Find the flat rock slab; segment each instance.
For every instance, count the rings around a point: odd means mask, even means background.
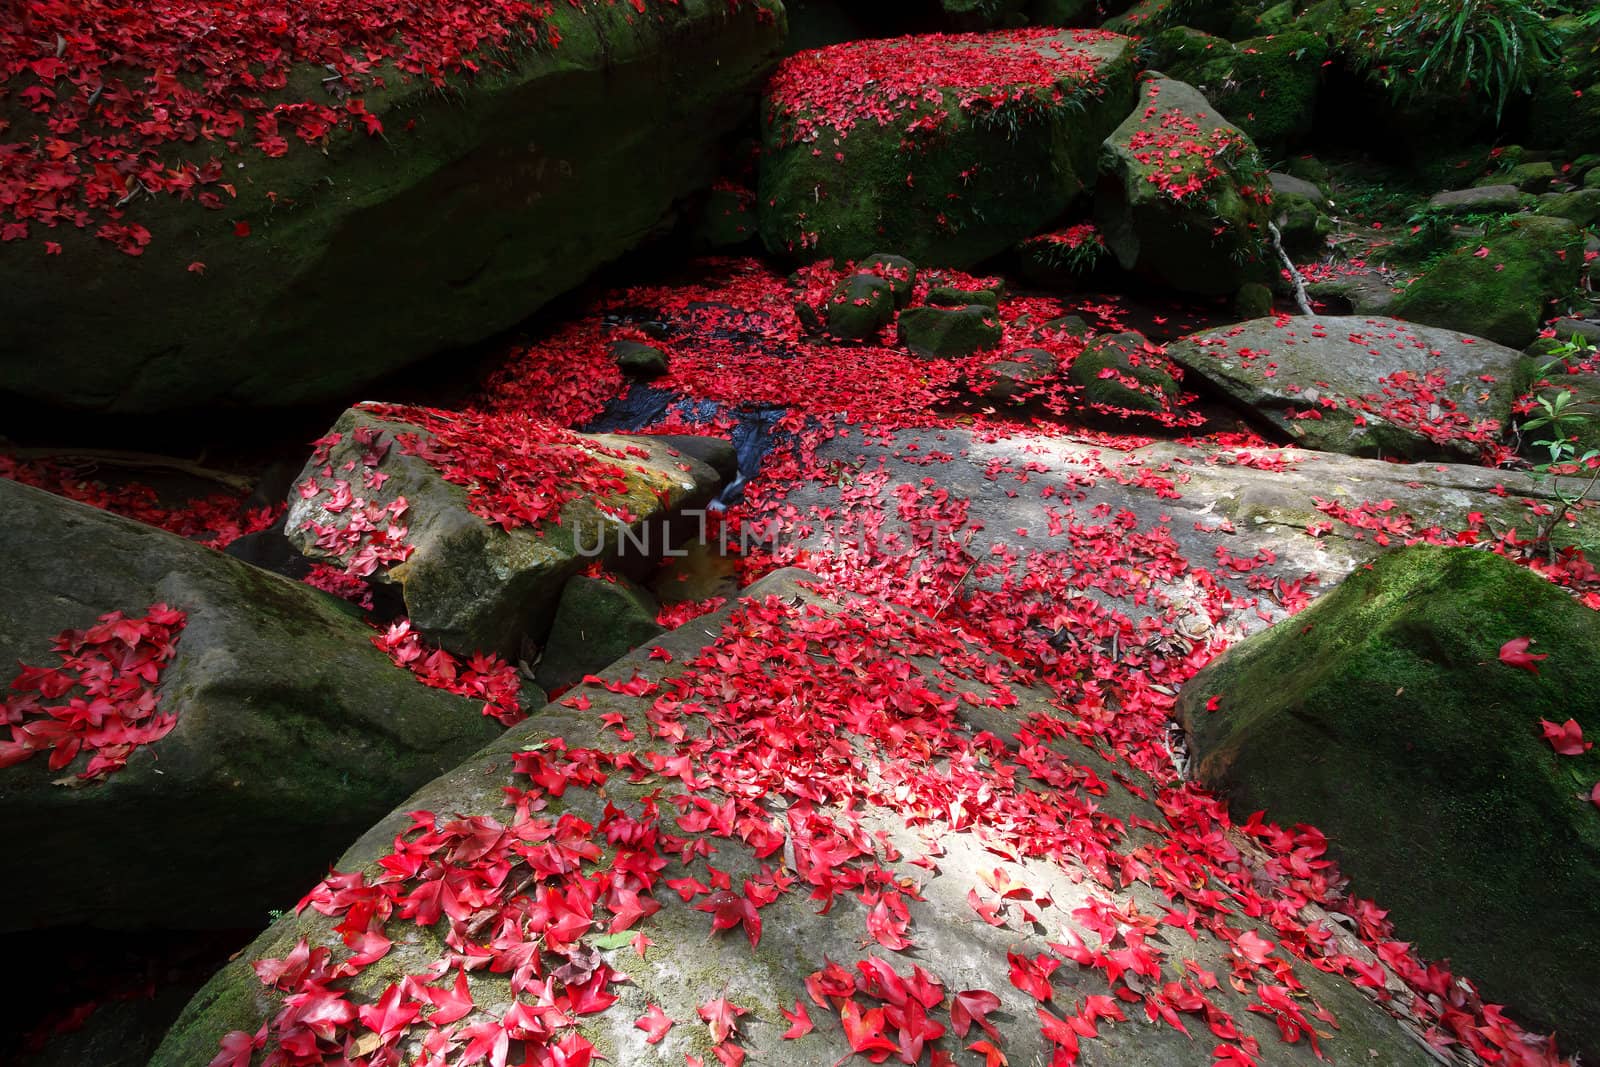
[[[51,644],[59,632],[93,626],[99,616],[118,610],[135,619],[160,602],[187,615],[172,659],[159,674],[157,713],[177,716],[170,733],[131,752],[125,767],[97,781],[77,781],[87,756],[53,771],[42,753],[0,771],[0,810],[17,841],[0,884],[0,926],[8,930],[66,924],[121,928],[233,928],[258,924],[270,909],[287,907],[352,837],[409,790],[455,764],[501,731],[476,702],[422,686],[372,645],[373,630],[341,601],[162,531],[1,479],[0,663],[60,667]],[[112,883],[85,874],[90,857],[97,870],[114,872]],[[28,695],[12,687],[8,700]]]
[[[458,1049],[476,1034],[492,1046],[505,1027],[514,1061],[523,1039],[633,1065],[715,1058],[717,1045],[735,1045],[754,1062],[793,1065],[842,1062],[874,1034],[892,1050],[901,1030],[916,1036],[911,1063],[988,1038],[1014,1063],[1044,1062],[1051,1054],[1038,1008],[1060,1019],[1110,991],[1102,966],[1049,965],[1050,943],[1121,944],[1115,914],[1132,920],[1130,956],[1164,960],[1163,977],[1238,967],[1233,937],[1258,954],[1277,950],[1272,931],[1234,913],[1231,926],[1177,930],[1157,926],[1162,896],[1137,878],[1123,889],[1103,865],[1123,861],[1076,844],[1092,824],[1128,849],[1161,849],[1172,830],[1146,776],[1063,734],[1017,741],[1020,726],[1052,716],[1047,703],[942,625],[859,598],[836,598],[807,587],[805,574],[781,571],[748,590],[745,598],[638,651],[415,795],[352,847],[304,911],[273,926],[196,997],[152,1061],[152,1067],[188,1067],[211,1060],[223,1039],[246,1046],[264,1022],[269,1051],[300,1027],[282,992],[312,980],[298,958],[323,971],[353,958],[337,930],[356,900],[389,898],[450,879],[465,892],[481,859],[508,850],[509,870],[425,913],[384,906],[387,953],[317,995],[333,1023],[321,1030],[329,1049]],[[1353,985],[1275,951],[1272,962],[1340,1023],[1318,1038],[1332,1060],[1423,1067],[1431,1057],[1404,1027]],[[1081,1041],[1080,1064],[1146,1067],[1212,1064],[1215,1044],[1146,1018],[1135,993]],[[749,683],[781,661],[796,669],[799,688],[758,698],[768,710],[730,734],[702,739],[698,687]],[[1284,1065],[1318,1064],[1306,1039],[1284,1044],[1277,1027],[1224,979],[1185,1017],[1191,1030],[1222,1018]],[[784,760],[791,783],[769,794],[744,775],[750,730],[799,743]],[[576,880],[640,889],[649,906],[597,889],[619,915],[552,924],[559,892],[584,894]],[[407,975],[466,992],[447,1024],[405,1009],[384,1023],[371,1005],[423,1002]],[[932,756],[933,779],[956,789],[936,800],[903,762],[913,749]],[[453,979],[446,940],[498,959]],[[539,1000],[580,1005],[545,1028],[526,1020]],[[984,991],[968,1000],[994,1029],[992,1036],[951,1010],[959,991]],[[438,817],[422,869],[403,859],[432,815]],[[592,840],[598,846],[578,864],[527,876]],[[986,813],[1031,810],[1043,837]],[[1265,887],[1278,878],[1242,855],[1237,875]],[[1050,988],[1024,992],[1021,965],[1046,967]],[[1374,956],[1328,921],[1339,947],[1382,969]],[[791,1041],[785,1035],[803,1005],[815,1029]],[[543,977],[511,971],[544,950]],[[894,704],[876,704],[882,677],[896,678]],[[962,781],[999,790],[981,801],[960,791]],[[851,706],[866,715],[850,727],[829,719]],[[917,982],[916,1008],[906,1010],[902,979]],[[673,1024],[649,1044],[650,1019]],[[732,1010],[737,1033],[717,1033]]]
[[[1168,356],[1243,406],[1251,409],[1308,448],[1356,455],[1408,458],[1472,458],[1496,447],[1509,422],[1520,352],[1486,340],[1451,331],[1381,317],[1291,316],[1279,315],[1206,331],[1168,346]]]

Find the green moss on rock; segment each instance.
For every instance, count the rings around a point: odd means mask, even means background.
[[[856,42],[791,58],[796,75],[786,83],[782,69],[764,106],[767,117],[759,183],[761,237],[770,251],[791,257],[853,260],[888,245],[922,265],[965,267],[998,253],[1059,217],[1092,179],[1098,144],[1131,107],[1134,55],[1131,41],[1108,36],[1077,43],[1070,32],[1015,44],[1007,34],[953,38],[908,38],[898,42]],[[994,87],[936,83],[942,102],[920,101],[916,114],[880,122],[878,111],[894,112],[870,87],[855,89],[853,65],[877,62],[873,50],[908,46],[911,41],[924,58],[938,50],[1028,49],[1060,60],[1059,76],[1033,84],[1004,87],[1000,104],[987,100]],[[818,80],[808,72],[820,65],[851,83],[846,93],[860,93],[859,112],[843,118],[816,115],[803,93]],[[908,128],[912,120],[943,114],[931,127]]]
[[[1278,823],[1309,822],[1326,832],[1356,894],[1380,898],[1396,925],[1398,936],[1431,957],[1447,957],[1493,1000],[1538,1029],[1557,1028],[1588,1055],[1600,1050],[1600,1017],[1593,1014],[1593,991],[1600,986],[1600,912],[1593,904],[1600,873],[1600,813],[1587,797],[1600,773],[1600,750],[1577,757],[1558,756],[1540,734],[1540,721],[1592,716],[1600,709],[1600,617],[1545,580],[1489,552],[1419,547],[1395,552],[1353,575],[1311,609],[1231,649],[1187,685],[1180,701],[1200,779],[1225,792],[1240,815],[1262,808]],[[1500,662],[1499,647],[1514,637],[1531,637],[1533,651],[1548,654],[1536,674]],[[1221,710],[1204,710],[1214,695]]]
[[[1561,218],[1529,216],[1513,219],[1488,231],[1480,241],[1472,241],[1437,261],[1399,295],[1391,309],[1396,317],[1460,331],[1516,348],[1524,347],[1534,339],[1550,303],[1569,294],[1578,281],[1582,265],[1582,234],[1575,225]]]

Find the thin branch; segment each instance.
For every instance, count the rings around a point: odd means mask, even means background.
[[[254,487],[254,480],[248,477],[210,468],[183,459],[152,454],[115,450],[64,450],[40,448],[6,449],[6,453],[20,459],[40,459],[54,461],[66,461],[79,460],[101,465],[135,469],[172,471],[213,482],[239,492],[250,492]]]

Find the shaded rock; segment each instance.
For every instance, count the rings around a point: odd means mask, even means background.
[[[936,286],[929,289],[926,302],[931,306],[958,308],[973,305],[982,305],[996,311],[1003,296],[1003,286],[990,289],[967,289],[945,286]]]
[[[954,308],[922,306],[909,308],[900,313],[897,324],[899,340],[915,354],[924,358],[950,358],[962,356],[997,346],[1003,338],[1003,331],[995,311],[984,303]]]
[[[616,576],[596,577],[580,576],[569,580],[562,591],[549,638],[543,648],[536,675],[541,686],[553,691],[579,682],[585,675],[597,672],[636,648],[667,631],[655,621],[659,607],[647,592],[627,579]]]
[[[826,716],[853,701],[876,707],[869,673],[894,670],[901,696],[882,711],[915,747],[985,744],[984,765],[1047,764],[1053,783],[1025,799],[1034,809],[1112,821],[1164,827],[1151,778],[1066,735],[1021,740],[1018,730],[1048,706],[1041,692],[1011,681],[1004,709],[984,706],[1008,668],[927,620],[864,600],[830,600],[803,583],[804,573],[779,572],[747,591],[744,601],[655,641],[671,662],[637,651],[580,691],[589,708],[554,705],[413,797],[351,848],[338,868],[379,876],[379,862],[417,834],[410,811],[437,811],[439,823],[466,817],[484,831],[481,848],[562,857],[593,844],[581,876],[599,883],[595,919],[620,928],[615,938],[591,929],[587,902],[572,923],[539,939],[529,924],[548,928],[554,891],[572,879],[564,870],[537,877],[542,919],[519,892],[485,892],[486,923],[501,931],[489,952],[539,961],[555,997],[586,986],[597,972],[599,997],[577,1019],[583,1039],[614,1064],[675,1063],[713,1047],[698,1009],[720,996],[741,1009],[735,1041],[754,1061],[788,1067],[844,1061],[853,1053],[835,1008],[806,1001],[806,981],[833,961],[847,974],[877,958],[900,976],[924,966],[927,1019],[950,1030],[950,998],[959,990],[991,990],[1000,1004],[986,1016],[1012,1063],[1048,1061],[1035,999],[1008,980],[1016,958],[1030,959],[1093,925],[1108,901],[1120,914],[1159,917],[1161,893],[1089,874],[1073,848],[1053,844],[1054,857],[1001,839],[981,822],[940,834],[938,863],[916,869],[916,893],[873,890],[874,899],[904,903],[909,937],[899,949],[869,939],[885,915],[844,887],[869,868],[897,874],[928,849],[911,824],[947,824],[916,791],[859,801],[847,820],[805,804],[748,824],[749,842],[715,825],[724,809],[743,818],[765,805],[686,773],[688,749],[645,730],[658,695],[628,696],[623,683],[675,687],[694,661],[710,662],[756,643],[805,665],[783,715],[803,732],[784,764],[812,790],[822,786],[812,745],[850,762],[838,774],[871,774],[887,761],[864,730],[834,726]],[[251,965],[288,956],[300,940],[349,958],[333,927],[340,919],[309,908],[271,928],[195,997],[152,1061],[152,1067],[187,1067],[208,1061],[227,1032],[251,1033],[281,1010],[283,995],[263,985]],[[1307,996],[1340,1021],[1319,1042],[1333,1062],[1358,1061],[1372,1050],[1393,1067],[1423,1067],[1429,1055],[1396,1021],[1352,985],[1281,952],[1271,966],[1289,968]],[[415,922],[392,915],[385,920],[393,946],[385,960],[338,984],[353,1004],[372,1005],[404,975],[423,974],[448,953],[444,929],[467,921],[439,916]],[[1084,1063],[1205,1067],[1215,1043],[1191,1041],[1172,1026],[1146,1025],[1129,1015],[1083,1040]],[[1247,1008],[1252,999],[1225,982],[1205,994],[1246,1039],[1259,1042],[1284,1067],[1318,1064],[1306,1041],[1284,1044],[1274,1023]],[[462,977],[473,1005],[463,1027],[505,1022],[516,998],[510,958],[504,966],[473,968]],[[622,750],[636,769],[597,781],[557,780],[568,753],[619,751],[601,716],[617,715],[639,735]],[[973,901],[997,872],[1026,885],[1044,919],[1037,927],[1006,910],[995,927],[974,920]],[[671,892],[663,881],[714,876],[663,843],[668,833],[689,847],[714,847],[716,868],[732,880],[728,896]],[[1234,950],[1203,924],[1169,958],[1222,974]],[[1095,970],[1062,968],[1052,979],[1057,1000],[1106,992],[1112,985]],[[624,901],[604,887],[657,855],[667,863],[636,875],[642,914],[612,920]],[[900,644],[955,651],[976,661],[961,670],[925,666]],[[635,1024],[651,1004],[676,1025],[654,1046]],[[808,1004],[814,1031],[792,1042],[782,1039],[796,999]],[[553,787],[561,796],[544,811],[508,807],[507,795],[540,797]],[[541,834],[538,850],[496,830],[513,824]],[[1382,964],[1327,920],[1340,949]],[[782,889],[770,887],[786,842],[794,857]],[[416,1045],[425,1025],[399,1023],[398,1045]],[[972,1043],[929,1034],[924,1054]],[[429,869],[471,868],[434,849]],[[640,954],[626,944],[637,931],[654,942]],[[1142,951],[1166,954],[1154,932]],[[831,909],[808,899],[813,889],[831,899]],[[609,982],[610,969],[626,968],[627,982]],[[335,1041],[359,1028],[336,1022]],[[1228,916],[1254,933],[1257,924]]]
[[[1356,273],[1342,273],[1308,282],[1306,286],[1308,295],[1320,304],[1327,304],[1329,314],[1342,313],[1365,315],[1386,315],[1398,294],[1396,280],[1392,275],[1378,268],[1370,268]]]
[[[1536,214],[1564,219],[1581,228],[1588,228],[1600,221],[1600,188],[1587,188],[1562,193],[1548,194],[1541,199],[1536,209]]]
[[[827,305],[827,319],[829,332],[841,338],[863,340],[876,336],[893,318],[895,301],[892,282],[888,279],[871,273],[857,273],[846,278],[837,285]]]
[[[775,254],[854,260],[886,245],[924,266],[968,266],[1006,249],[1058,217],[1092,179],[1098,145],[1132,105],[1133,43],[1100,36],[1080,42],[1072,32],[1035,29],[991,33],[858,41],[793,56],[782,64],[767,93],[759,188],[762,239]]]
[[[1357,455],[1418,458],[1475,456],[1507,428],[1521,353],[1474,337],[1385,318],[1302,317],[1277,316],[1195,334],[1168,347],[1168,357],[1265,418],[1305,447]]]
[[[1511,213],[1519,211],[1526,199],[1521,190],[1511,184],[1495,184],[1442,192],[1431,197],[1427,203],[1428,210],[1445,214]]]
[[[1235,295],[1233,305],[1235,313],[1241,320],[1261,318],[1272,314],[1273,296],[1270,287],[1260,283],[1246,283]]]
[[[63,631],[84,629],[114,610],[136,619],[160,602],[187,614],[172,661],[159,674],[157,714],[177,716],[171,732],[130,752],[125,767],[96,782],[78,780],[87,756],[52,771],[41,754],[0,769],[0,805],[10,831],[29,844],[13,851],[0,887],[0,927],[11,930],[82,923],[107,929],[252,927],[272,908],[286,908],[377,813],[500,733],[500,726],[482,713],[483,704],[424,687],[373,645],[373,630],[344,602],[162,531],[0,479],[6,523],[0,538],[0,662],[59,667],[51,642]],[[113,875],[113,883],[84,874],[87,858]]]
[[[365,405],[347,410],[302,473],[286,519],[286,534],[304,554],[399,588],[411,624],[431,640],[465,655],[479,650],[518,654],[523,640],[543,640],[565,582],[590,562],[662,551],[659,527],[674,511],[711,500],[722,482],[717,471],[688,452],[689,441],[641,436],[579,435],[524,421],[473,420],[467,413],[431,414],[427,410]],[[559,507],[559,523],[532,513],[552,492],[577,493]],[[494,458],[466,464],[460,457],[481,446],[497,450]],[[457,476],[475,489],[447,480],[442,471],[460,467],[475,473]],[[450,444],[440,443],[440,430],[455,434]]]
[[[1296,618],[1232,648],[1184,687],[1180,706],[1199,779],[1226,794],[1240,815],[1265,807],[1281,822],[1310,822],[1326,832],[1344,871],[1383,902],[1397,935],[1433,957],[1448,957],[1472,976],[1486,999],[1511,1005],[1512,1016],[1539,1029],[1559,1028],[1587,1058],[1600,1050],[1600,1022],[1589,1008],[1600,981],[1600,915],[1593,906],[1593,887],[1600,878],[1600,820],[1587,794],[1600,774],[1600,752],[1559,756],[1541,734],[1540,719],[1559,723],[1600,707],[1592,665],[1600,654],[1600,617],[1545,580],[1487,552],[1417,547],[1383,557]],[[1534,673],[1500,661],[1505,641],[1531,637],[1531,652],[1548,655]],[[1204,710],[1215,695],[1220,709]]]
[[[894,254],[876,253],[866,257],[859,262],[858,268],[878,275],[890,281],[896,308],[903,308],[909,304],[913,296],[917,275],[917,268],[911,260]]]
[[[1472,241],[1437,261],[1399,295],[1390,309],[1396,317],[1473,334],[1512,347],[1524,347],[1534,338],[1551,302],[1568,296],[1577,284],[1581,268],[1582,233],[1563,218],[1521,217],[1489,230],[1480,241]]]
[[[448,79],[444,87],[379,66],[388,85],[357,94],[388,137],[343,131],[328,137],[325,151],[294,143],[282,158],[222,153],[239,197],[217,212],[167,194],[133,201],[125,217],[153,235],[141,257],[124,256],[95,236],[97,227],[51,229],[64,254],[46,258],[35,240],[0,244],[0,286],[28,316],[12,316],[0,341],[0,390],[59,406],[132,413],[219,405],[282,406],[346,401],[362,386],[431,354],[482,340],[510,327],[671,222],[675,201],[712,183],[716,141],[749,116],[753,94],[777,57],[783,34],[782,11],[768,1],[731,6],[723,0],[686,0],[641,19],[629,4],[553,5],[534,45],[475,57],[483,69],[475,80]],[[290,80],[334,108],[342,107],[321,64],[294,67]],[[20,131],[29,112],[14,94],[0,118]],[[204,264],[204,275],[185,270],[190,261]]]
[[[1307,200],[1320,211],[1328,211],[1332,205],[1322,187],[1309,179],[1280,171],[1272,171],[1267,175],[1272,188],[1275,205],[1285,197],[1293,197]]]
[[[1164,410],[1163,397],[1174,398],[1180,393],[1179,387],[1169,374],[1148,362],[1147,355],[1156,352],[1155,347],[1136,330],[1093,337],[1073,362],[1068,374],[1069,382],[1082,391],[1083,400],[1097,408],[1121,409],[1133,413],[1144,412],[1157,413]]]
[[[1223,116],[1259,144],[1282,145],[1303,139],[1312,131],[1323,63],[1329,51],[1326,41],[1317,34],[1292,30],[1233,42],[1181,26],[1161,33],[1155,40],[1156,64],[1169,77],[1194,85]]]
[[[612,343],[611,354],[620,369],[627,375],[643,378],[656,378],[668,372],[668,358],[662,350],[652,345],[629,340],[619,340]]]
[[[1213,295],[1233,293],[1245,282],[1271,276],[1263,249],[1272,196],[1265,169],[1248,137],[1220,117],[1193,87],[1170,79],[1154,77],[1141,85],[1140,104],[1103,143],[1095,205],[1096,222],[1106,244],[1122,267],[1184,292]]]
[[[1548,161],[1518,163],[1506,173],[1490,182],[1502,182],[1513,186],[1524,192],[1536,194],[1546,192],[1558,177],[1557,172],[1553,164]]]
[[[1022,402],[1028,392],[1053,376],[1057,370],[1057,357],[1047,350],[1036,348],[1022,348],[1008,354],[1006,358],[986,366],[986,381],[979,390],[979,396],[996,403],[1008,404]]]

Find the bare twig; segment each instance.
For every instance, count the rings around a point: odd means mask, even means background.
[[[1294,289],[1295,298],[1302,314],[1309,316],[1314,315],[1300,272],[1285,251],[1282,244],[1281,234],[1275,223],[1269,221],[1268,226],[1274,248],[1288,271],[1289,277]]]

